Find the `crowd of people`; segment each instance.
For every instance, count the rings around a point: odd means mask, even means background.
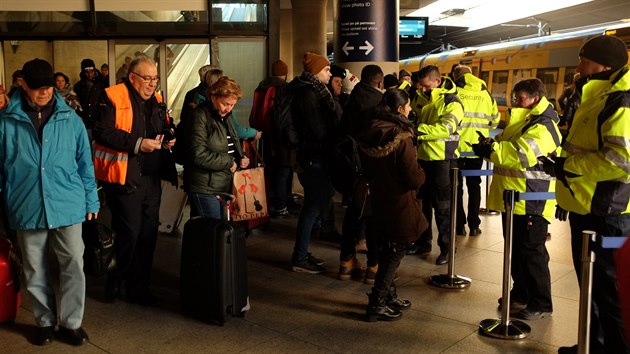
[[[98,69],[90,58],[81,62],[81,80],[72,87],[66,74],[57,72],[44,60],[34,59],[13,75],[14,87],[7,95],[0,91],[0,185],[11,227],[15,230],[24,265],[25,289],[30,297],[38,330],[34,344],[49,344],[57,337],[77,346],[89,340],[82,327],[85,287],[81,222],[97,218],[100,206],[95,186],[100,185],[112,215],[111,229],[116,233],[116,266],[108,272],[104,296],[110,303],[122,299],[139,305],[152,305],[159,301],[151,291],[152,256],[156,245],[162,180],[177,184],[176,161],[184,166],[184,187],[191,203],[191,216],[223,219],[220,195],[231,192],[234,171],[250,166],[250,158],[240,145],[243,139],[257,139],[267,159],[269,203],[272,217],[293,217],[292,182],[295,171],[304,191],[290,264],[292,271],[313,274],[326,272],[324,261],[308,251],[313,230],[319,226],[321,234],[334,234],[340,245],[338,279],[358,278],[371,285],[365,317],[366,321],[399,320],[412,303],[397,296],[397,270],[405,254],[428,259],[433,246],[432,221],[437,225],[438,265],[448,264],[452,229],[459,235],[480,236],[480,177],[465,177],[469,204],[464,208],[461,175],[455,226],[451,224],[451,168],[478,170],[485,160],[495,164],[487,207],[503,212],[503,227],[507,224],[502,192],[509,189],[519,192],[557,192],[557,200],[518,201],[514,208],[512,281],[510,312],[519,319],[537,320],[553,313],[549,256],[545,244],[548,226],[554,216],[566,219],[567,210],[572,232],[572,250],[576,273],[580,276],[581,232],[588,228],[605,235],[626,235],[630,231],[629,154],[628,110],[630,78],[626,45],[616,37],[598,36],[582,45],[574,84],[562,116],[547,99],[544,84],[538,79],[526,79],[514,84],[512,105],[503,130],[494,139],[489,136],[501,121],[498,109],[484,82],[466,65],[455,66],[447,76],[434,65],[387,75],[375,64],[364,65],[359,80],[347,70],[317,53],[304,53],[302,73],[288,82],[288,67],[281,59],[270,65],[272,75],[258,84],[249,127],[241,127],[232,110],[244,94],[237,82],[213,65],[199,68],[200,84],[187,93],[177,127],[156,88],[160,79],[155,60],[145,55],[130,59],[116,74],[116,85],[109,86],[107,64]],[[613,251],[596,248],[591,329],[591,352],[630,353],[619,309]],[[351,192],[343,191],[345,211],[341,235],[336,230],[332,209],[334,148],[341,139],[356,141],[362,171]],[[60,311],[47,269],[46,245],[50,243],[61,263]],[[357,246],[365,238],[367,261],[365,268],[357,258]],[[559,127],[561,115],[568,126],[564,139]],[[560,353],[576,352],[574,348],[560,348]],[[368,194],[367,205],[356,203]]]

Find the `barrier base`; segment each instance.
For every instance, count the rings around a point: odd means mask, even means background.
[[[435,286],[443,288],[452,289],[461,289],[469,287],[471,284],[471,279],[467,278],[456,275],[441,274],[439,275],[434,275],[430,277],[430,283]]]
[[[486,336],[502,339],[522,339],[527,337],[531,331],[531,328],[524,322],[517,320],[511,320],[507,321],[507,325],[503,325],[501,319],[485,319],[479,323],[479,333]]]
[[[499,212],[494,210],[490,210],[485,208],[480,208],[479,211],[480,214],[491,215],[498,215],[501,213]]]

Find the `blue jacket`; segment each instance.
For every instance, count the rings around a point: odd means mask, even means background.
[[[54,93],[55,105],[52,115],[44,127],[41,144],[31,120],[22,109],[22,95],[20,90],[13,96],[7,108],[0,113],[0,189],[4,194],[10,227],[17,230],[52,229],[80,223],[86,220],[86,214],[98,212],[99,206],[90,145],[85,127],[81,119],[64,101],[60,95]]]

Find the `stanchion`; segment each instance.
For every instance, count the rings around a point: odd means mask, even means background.
[[[593,269],[593,265],[596,260],[596,256],[591,246],[596,240],[597,236],[595,231],[584,230],[582,234],[583,235],[581,261],[581,281],[579,307],[578,336],[578,354],[589,354],[590,348],[590,330],[591,316]],[[620,248],[626,240],[627,236],[601,236],[601,248],[614,249]]]
[[[448,274],[433,275],[430,279],[431,284],[438,287],[450,289],[460,289],[469,287],[471,283],[471,279],[454,274],[455,255],[456,245],[456,233],[455,229],[457,209],[457,196],[458,178],[459,168],[452,168],[451,171],[452,191],[451,202],[451,215],[450,238],[449,253]]]
[[[485,161],[486,163],[486,171],[488,171],[491,173],[486,174],[485,192],[485,196],[486,204],[487,205],[490,183],[490,177],[492,174],[492,163],[489,161]],[[480,206],[479,212],[480,214],[493,215],[499,215],[499,211],[491,210],[487,208],[481,208]]]
[[[591,242],[595,242],[596,231],[583,231],[582,251],[581,258],[581,282],[579,308],[578,335],[578,354],[588,354],[590,345],[590,333],[591,311],[592,289],[592,276],[593,264],[595,260],[595,255],[590,246]]]
[[[515,203],[515,191],[507,189],[504,193],[504,199],[506,214],[506,219],[504,249],[503,284],[502,290],[501,319],[486,319],[480,322],[479,327],[479,332],[484,335],[496,338],[505,339],[521,339],[527,337],[532,329],[524,322],[517,320],[510,320],[509,314],[510,294],[511,261],[512,251],[512,235],[513,211]]]

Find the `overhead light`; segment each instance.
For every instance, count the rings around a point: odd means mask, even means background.
[[[457,15],[464,14],[466,10],[461,8],[455,8],[451,9],[441,12],[441,15],[448,16],[453,16]]]

